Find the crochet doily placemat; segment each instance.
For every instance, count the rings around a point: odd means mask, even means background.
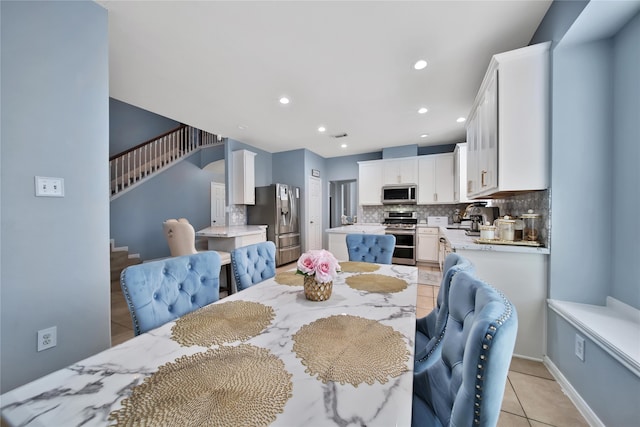
[[[283,272],[277,273],[274,279],[278,283],[283,285],[296,286],[303,286],[304,280],[304,276],[293,271],[289,271],[287,272]]]
[[[377,274],[361,274],[359,275],[351,276],[346,279],[346,283],[352,288],[359,290],[362,290],[370,292],[385,293],[390,293],[399,292],[407,288],[408,284],[406,281],[393,277]]]
[[[224,346],[201,353],[181,357],[160,367],[157,372],[144,379],[143,383],[133,388],[131,396],[123,400],[121,409],[111,412],[109,419],[115,421],[117,426],[141,425],[156,426],[267,426],[274,421],[292,395],[292,375],[285,370],[284,363],[266,349],[246,344],[235,346]]]
[[[213,345],[247,340],[257,335],[270,325],[275,316],[273,308],[256,302],[242,301],[230,301],[217,304],[212,304],[190,313],[178,319],[172,329],[171,339],[175,340],[183,346],[190,346],[195,345],[209,347]]]
[[[306,367],[306,372],[313,376],[317,375],[323,383],[330,381],[357,386],[363,382],[372,385],[375,381],[386,383],[390,377],[396,377],[408,370],[406,365],[410,354],[401,334],[390,327],[373,320],[351,315],[335,315],[326,318],[322,318],[303,326],[293,337],[294,344],[293,349],[297,356]]]
[[[353,261],[346,261],[340,263],[341,271],[346,272],[355,273],[359,273],[372,272],[377,271],[380,267],[377,265],[372,263]]]

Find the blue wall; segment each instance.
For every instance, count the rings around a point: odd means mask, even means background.
[[[640,113],[640,13],[619,32],[614,41],[613,52],[613,73],[614,89],[613,112],[614,136],[615,146],[613,152],[613,198],[612,221],[615,225],[612,234],[613,239],[612,252],[612,275],[611,296],[640,309],[640,228],[638,224],[638,216],[633,213],[640,212],[640,143],[638,132]]]
[[[555,299],[602,305],[608,294],[640,310],[640,281],[637,220],[631,212],[638,212],[640,197],[638,167],[640,160],[637,128],[640,111],[639,74],[640,14],[634,17],[611,38],[596,41],[586,40],[573,44],[564,44],[560,40],[572,25],[581,26],[581,12],[594,19],[593,11],[582,2],[554,2],[534,38],[535,42],[552,39],[552,143],[551,240],[549,296]],[[574,354],[574,340],[576,333],[584,335],[552,311],[548,310],[547,333],[547,356],[605,425],[618,426],[635,425],[640,417],[640,408],[633,401],[640,393],[640,379],[623,366],[589,339],[585,340],[585,362],[580,362]]]
[[[610,39],[566,48],[558,47],[553,52],[553,103],[552,158],[550,298],[593,304],[604,304],[606,296],[610,294],[611,273],[612,227],[612,159],[613,148],[612,105],[612,60]]]
[[[210,184],[214,179],[214,173],[203,169],[201,157],[205,152],[215,148],[205,148],[178,162],[163,172],[152,177],[145,183],[134,188],[112,201],[110,210],[111,236],[115,241],[116,246],[128,246],[130,253],[138,253],[145,260],[165,257],[171,254],[163,232],[162,223],[169,218],[187,218],[197,231],[210,225]]]
[[[0,5],[1,57],[0,159],[1,163],[0,292],[0,393],[4,392],[110,347],[110,323],[108,149],[109,120],[108,91],[108,12],[96,3],[87,1],[65,2],[1,1]],[[34,197],[34,180],[36,176],[63,177],[65,192],[64,198]],[[57,325],[57,347],[36,352],[36,331]]]
[[[179,126],[180,123],[162,116],[158,115],[112,98],[109,98],[109,156],[113,156],[139,144],[145,142]]]

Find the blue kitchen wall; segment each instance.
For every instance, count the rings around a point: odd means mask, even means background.
[[[143,260],[147,260],[165,257],[171,254],[163,232],[162,222],[170,218],[187,218],[197,231],[210,225],[210,184],[214,179],[214,173],[203,169],[201,158],[203,152],[212,149],[206,148],[178,162],[164,171],[152,177],[145,183],[132,189],[112,201],[110,210],[111,238],[115,240],[116,245],[128,246],[130,253],[138,253]]]
[[[551,298],[602,305],[607,294],[640,309],[638,259],[638,228],[632,212],[637,212],[639,200],[637,119],[640,115],[637,75],[640,71],[638,63],[639,26],[637,13],[613,38],[565,45],[558,43],[572,25],[584,30],[579,14],[590,11],[582,2],[555,2],[551,6],[531,43],[553,39],[552,60],[552,121],[551,242],[549,292]],[[634,405],[631,397],[640,395],[640,379],[602,349],[602,344],[594,342],[551,310],[547,310],[547,357],[600,421],[606,425],[617,426],[635,425],[640,417],[640,407]],[[576,333],[585,337],[585,361],[578,360],[573,352]],[[592,13],[586,23],[588,27],[599,22],[597,14]],[[611,2],[610,7],[618,7],[617,2]],[[588,36],[589,31],[579,31]]]
[[[159,115],[112,98],[109,98],[109,156],[113,156],[139,144],[145,142],[179,126],[180,123]]]
[[[0,247],[0,394],[110,347],[109,213],[108,176],[109,133],[108,12],[93,1],[56,2],[2,1],[0,5],[1,102],[0,115],[0,192],[1,196]],[[34,197],[34,175],[64,178],[64,198]],[[37,330],[57,326],[57,346],[41,352],[36,351]]]
[[[378,160],[382,159],[382,152],[373,152],[369,153],[330,158],[326,162],[326,177],[327,181],[343,181],[355,179],[356,181],[358,178],[358,161]]]
[[[640,86],[638,79],[640,72],[640,14],[637,14],[616,36],[613,47],[614,115],[614,135],[615,146],[613,153],[613,203],[611,221],[614,225],[613,230],[611,296],[640,309],[640,236],[636,212],[640,212],[640,191],[638,187],[640,180],[640,143],[638,135],[638,119],[640,115]]]
[[[557,47],[553,52],[553,94],[552,165],[550,285],[550,298],[593,304],[604,304],[606,296],[610,294],[611,275],[612,221],[612,174],[613,133],[612,122],[612,69],[611,40],[605,40],[568,47]]]
[[[110,205],[110,236],[114,241],[116,246],[127,246],[132,254],[138,253],[143,260],[159,258],[169,256],[170,252],[163,234],[162,224],[166,219],[183,217],[188,219],[197,230],[208,226],[210,221],[210,182],[216,179],[215,174],[201,169],[209,163],[225,158],[224,143],[217,146],[205,148],[171,167],[164,172],[149,179],[146,183],[128,191],[112,201]],[[116,154],[178,127],[180,123],[132,105],[110,98],[109,103],[109,134],[110,155]]]

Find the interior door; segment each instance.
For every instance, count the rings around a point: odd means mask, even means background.
[[[225,203],[226,185],[222,183],[211,182],[211,226],[222,226],[226,225],[225,210]]]
[[[316,249],[322,249],[322,180],[316,177],[310,176],[308,180],[308,197],[305,198],[307,202],[307,220],[308,218],[306,229],[306,251]]]

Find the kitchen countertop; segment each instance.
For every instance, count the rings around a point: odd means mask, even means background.
[[[473,250],[482,251],[505,252],[518,253],[543,254],[549,254],[550,252],[549,248],[543,247],[537,247],[510,245],[505,245],[481,244],[475,243],[475,240],[479,238],[478,236],[467,236],[464,229],[448,229],[444,227],[440,227],[440,232],[448,241],[450,243],[453,250]]]
[[[235,226],[211,226],[203,229],[196,232],[196,236],[205,237],[214,237],[229,238],[262,233],[267,227],[267,225],[237,225]]]
[[[355,224],[353,225],[348,225],[332,228],[324,230],[328,233],[343,234],[358,233],[379,234],[383,234],[386,228],[383,224]]]

